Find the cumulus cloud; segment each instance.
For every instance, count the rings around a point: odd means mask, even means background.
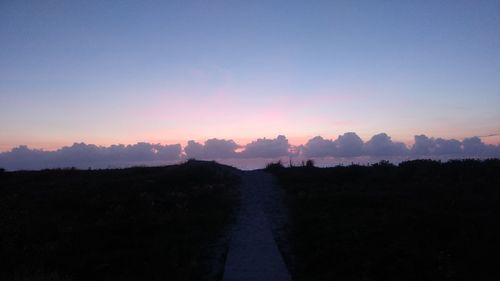
[[[320,136],[317,136],[307,141],[308,142],[302,147],[302,151],[305,157],[323,157],[334,156],[336,150],[336,146],[334,141],[326,139]]]
[[[420,156],[430,156],[434,154],[435,146],[435,140],[424,135],[418,135],[414,137],[414,144],[412,148],[411,147],[411,152],[413,155]]]
[[[273,158],[290,155],[289,151],[290,145],[287,138],[283,135],[279,135],[274,139],[268,139],[264,138],[262,139],[258,139],[246,145],[244,151],[241,152],[241,156],[245,158]]]
[[[239,145],[232,140],[218,139],[209,139],[203,144],[190,140],[184,150],[187,158],[206,159],[226,159],[230,158],[234,159],[239,158],[274,158],[289,155],[290,144],[285,136],[281,135],[274,139],[268,139],[264,138],[253,141],[244,146]],[[235,150],[243,148],[243,151],[239,152]]]
[[[342,157],[352,157],[361,156],[363,152],[363,145],[364,145],[363,141],[357,134],[352,132],[348,132],[343,135],[340,135],[335,142],[336,144],[336,151],[335,156]]]
[[[375,135],[365,143],[357,134],[350,132],[339,136],[336,140],[325,139],[321,136],[317,136],[309,140],[306,144],[301,147],[301,153],[303,157],[317,158],[322,157],[342,157],[346,158],[362,156],[379,157],[405,157],[409,159],[426,157],[437,158],[441,157],[448,158],[460,158],[469,157],[473,158],[500,157],[500,145],[488,145],[482,142],[479,137],[466,138],[462,141],[451,139],[435,138],[424,135],[418,135],[414,137],[414,144],[409,148],[403,143],[394,141],[386,133],[382,133]]]
[[[0,153],[0,167],[5,168],[10,170],[23,169],[39,169],[43,168],[53,162],[54,159],[56,159],[56,153],[52,152],[42,151],[44,150],[31,149],[24,145],[14,148],[8,152]]]
[[[218,139],[214,138],[208,140],[203,144],[198,143],[194,141],[189,141],[187,145],[184,150],[188,158],[207,159],[216,159],[235,158],[238,156],[235,150],[241,147],[232,140]]]
[[[500,146],[490,145],[485,144],[479,137],[474,137],[466,138],[461,141],[454,139],[431,138],[424,135],[415,136],[415,142],[411,150],[411,154],[416,157],[429,157],[436,156],[459,157],[479,158],[492,157],[500,157]]]
[[[195,140],[190,140],[187,145],[184,149],[184,151],[188,158],[202,159],[204,156],[204,148],[203,144],[193,141]]]
[[[374,135],[369,141],[365,143],[364,147],[364,151],[366,155],[373,156],[400,156],[408,154],[408,150],[404,143],[398,142],[392,142],[391,137],[384,133],[379,133],[381,134]]]
[[[251,142],[244,146],[240,146],[232,140],[219,139],[213,138],[201,143],[190,140],[184,150],[185,157],[209,160],[219,160],[230,161],[234,159],[241,161],[259,158],[275,158],[287,156],[302,158],[312,158],[337,159],[335,163],[340,163],[347,158],[360,157],[367,157],[371,159],[401,160],[405,159],[424,158],[446,159],[455,158],[477,158],[500,157],[500,145],[490,145],[483,143],[479,137],[470,137],[462,140],[437,138],[420,135],[415,136],[413,145],[409,147],[402,143],[393,141],[386,133],[376,134],[365,143],[356,133],[348,132],[333,140],[317,136],[309,140],[304,145],[300,146],[297,153],[292,151],[298,147],[292,147],[285,136],[280,135],[273,139],[262,138]],[[122,167],[138,165],[153,165],[171,163],[183,157],[181,144],[165,145],[141,142],[131,145],[113,145],[106,147],[91,144],[79,143],[64,147],[54,151],[31,149],[26,146],[19,146],[7,152],[0,153],[0,168],[4,168],[9,170],[54,168],[65,167],[92,168]]]
[[[500,145],[494,146],[496,145],[488,145],[483,143],[479,137],[472,137],[470,138],[465,138],[462,142],[463,152],[466,156],[471,157],[479,156],[482,157],[492,157],[490,156],[500,157]]]
[[[462,154],[462,147],[461,149],[462,144],[461,142],[455,139],[446,139],[438,138],[435,140],[434,149],[434,153],[437,155],[458,155]]]
[[[75,143],[71,146],[66,146],[55,151],[46,151],[28,148],[27,146],[20,146],[8,152],[0,153],[0,166],[10,170],[23,169],[36,169],[66,167],[70,167],[87,168],[87,167],[100,168],[112,166],[127,166],[138,165],[153,161],[169,161],[178,160],[182,150],[180,144],[167,145],[144,143],[139,143],[132,145],[113,145],[108,147],[98,146],[91,144],[79,143]]]
[[[321,136],[317,136],[310,140],[302,147],[303,153],[306,157],[325,157],[329,156],[344,157],[354,157],[362,155],[363,151],[363,142],[360,137],[356,134],[352,132],[349,132],[342,135],[339,135],[337,139],[334,141],[322,138]]]

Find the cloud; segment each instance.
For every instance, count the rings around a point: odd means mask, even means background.
[[[434,154],[435,146],[435,140],[424,135],[416,135],[414,138],[414,144],[411,149],[411,154],[417,156],[430,156]]]
[[[437,155],[458,155],[462,154],[462,147],[461,149],[462,144],[461,142],[455,139],[447,139],[437,138],[434,142],[434,154]]]
[[[415,142],[411,150],[411,154],[416,157],[430,157],[437,156],[458,157],[462,158],[466,157],[473,158],[498,157],[500,156],[500,145],[488,145],[482,142],[482,140],[478,137],[474,137],[466,138],[461,141],[455,139],[431,138],[424,135],[417,135],[415,138]]]
[[[336,146],[334,141],[326,139],[320,136],[317,136],[307,141],[309,142],[302,146],[302,151],[305,157],[325,157],[334,156],[336,150]]]
[[[14,148],[9,152],[0,153],[0,166],[10,170],[23,169],[36,169],[66,167],[72,167],[85,168],[89,167],[98,168],[103,168],[111,166],[125,166],[140,165],[147,162],[158,161],[171,161],[178,160],[182,149],[180,144],[167,145],[144,143],[139,143],[132,145],[112,145],[108,147],[97,146],[92,144],[79,143],[75,143],[71,146],[66,146],[55,151],[46,151],[28,148],[27,146],[21,146]]]
[[[187,145],[184,149],[184,151],[188,158],[191,158],[200,159],[204,158],[204,148],[203,144],[193,141],[195,140],[190,140]]]
[[[234,158],[239,157],[235,150],[241,147],[232,140],[218,139],[214,138],[206,141],[203,145],[194,141],[189,141],[187,145],[184,150],[188,158],[207,159],[217,159]]]
[[[236,156],[235,150],[241,147],[232,140],[228,140],[220,139],[213,138],[206,141],[204,147],[204,153],[205,157],[217,159],[215,158],[231,158]]]
[[[462,142],[463,152],[465,156],[472,157],[478,157],[476,156],[485,157],[500,157],[500,145],[494,146],[496,145],[488,145],[482,142],[479,137],[473,137],[469,138],[465,138]]]
[[[287,138],[283,135],[279,135],[274,139],[268,139],[264,138],[262,139],[258,139],[246,145],[244,151],[241,152],[241,157],[246,158],[273,158],[290,155],[289,151],[290,145]]]
[[[357,134],[352,132],[349,132],[339,136],[335,142],[336,146],[336,153],[333,155],[340,157],[352,157],[361,156],[363,153],[363,145],[364,145],[363,141]]]
[[[9,170],[26,169],[39,169],[44,168],[44,166],[52,162],[55,157],[55,153],[41,150],[31,149],[24,145],[14,148],[9,152],[0,153],[0,167],[5,168]]]
[[[377,157],[406,157],[406,159],[427,157],[436,158],[444,157],[447,158],[460,158],[469,157],[473,158],[500,157],[500,145],[488,145],[483,143],[479,137],[466,138],[462,141],[451,139],[435,138],[424,135],[416,135],[414,138],[414,143],[409,149],[404,143],[392,141],[391,137],[385,133],[381,133],[373,136],[370,140],[365,143],[354,133],[350,132],[339,136],[336,140],[325,139],[321,136],[317,136],[309,140],[305,145],[301,146],[301,156],[308,158],[333,157],[342,157],[346,158],[362,156]]]
[[[258,139],[244,146],[239,145],[232,140],[218,139],[209,139],[203,144],[190,140],[184,150],[187,158],[206,159],[250,158],[274,158],[289,155],[289,150],[290,146],[286,137],[281,134],[274,139]],[[235,151],[240,148],[244,148],[240,153]]]
[[[302,147],[303,155],[307,157],[352,157],[361,156],[363,152],[363,147],[364,143],[358,135],[352,132],[348,132],[340,136],[334,141],[322,138],[321,136],[317,136],[310,140]]]
[[[274,158],[286,156],[293,156],[299,159],[310,158],[339,159],[334,163],[340,163],[347,158],[360,157],[367,157],[371,159],[399,160],[421,158],[447,159],[454,158],[477,158],[500,157],[500,145],[490,145],[483,143],[479,137],[472,137],[461,140],[429,137],[425,135],[415,135],[413,146],[409,147],[402,143],[393,141],[386,133],[376,134],[365,143],[358,135],[352,132],[339,135],[336,141],[317,136],[309,140],[303,145],[299,146],[298,153],[292,151],[297,148],[291,146],[285,136],[280,135],[273,139],[262,138],[253,141],[244,146],[240,146],[232,140],[218,139],[214,138],[206,140],[203,144],[190,140],[184,150],[185,157],[210,160],[221,160],[232,161],[232,159],[243,161],[259,158]],[[155,165],[172,163],[181,159],[183,150],[180,144],[165,145],[140,142],[132,145],[125,145],[121,144],[105,147],[92,144],[76,143],[70,146],[66,146],[54,151],[47,151],[36,149],[31,149],[26,146],[22,145],[7,152],[0,153],[0,167],[9,170],[55,168],[65,167],[92,168],[122,167],[138,165]]]
[[[392,142],[391,137],[384,133],[379,133],[381,134],[374,135],[369,141],[365,143],[364,147],[364,151],[366,155],[373,156],[400,156],[408,154],[408,150],[404,143],[398,142]]]

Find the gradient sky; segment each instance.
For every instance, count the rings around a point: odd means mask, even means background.
[[[102,145],[139,142],[182,143],[190,139],[231,138],[244,143],[259,137],[273,137],[284,133],[295,145],[315,136],[334,137],[348,131],[356,132],[364,139],[384,131],[397,140],[408,142],[417,134],[457,139],[500,133],[500,1],[403,1],[55,1],[4,1],[0,1],[0,152],[21,144],[37,148],[53,149],[80,141]],[[483,138],[487,142],[499,143],[500,138]]]

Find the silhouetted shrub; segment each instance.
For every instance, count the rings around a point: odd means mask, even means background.
[[[393,164],[387,160],[381,160],[381,161],[372,165],[372,166],[379,167],[393,167],[397,166]]]
[[[264,169],[272,171],[273,170],[278,170],[284,168],[284,166],[280,159],[279,161],[271,163],[266,164],[266,168]]]

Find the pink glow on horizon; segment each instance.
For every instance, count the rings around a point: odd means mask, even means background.
[[[481,139],[485,144],[494,145],[500,144],[500,134],[498,135],[491,136],[485,137],[481,137]]]
[[[179,143],[184,147],[188,140],[204,141],[211,138],[234,139],[239,145],[244,145],[258,138],[274,138],[278,135],[286,135],[291,145],[302,145],[312,138],[319,135],[327,139],[334,139],[346,132],[355,132],[366,142],[375,134],[385,132],[395,141],[401,141],[409,147],[413,144],[413,136],[423,134],[432,137],[452,138],[461,140],[479,133],[472,127],[463,127],[452,124],[439,123],[434,127],[430,126],[425,132],[416,131],[417,123],[386,131],[385,123],[365,117],[362,110],[351,112],[347,110],[342,111],[343,107],[358,101],[371,102],[368,89],[348,90],[334,87],[321,89],[306,95],[287,95],[280,92],[267,95],[262,89],[254,88],[243,89],[224,85],[215,89],[204,91],[196,88],[147,94],[144,98],[135,94],[124,102],[117,117],[102,121],[108,123],[101,129],[92,127],[87,131],[64,135],[47,135],[42,138],[37,138],[27,134],[21,138],[0,140],[0,151],[8,151],[14,147],[24,144],[32,148],[42,148],[50,151],[77,142],[107,146],[114,144],[134,144],[138,142],[169,144]],[[500,136],[482,137],[486,144],[500,144]]]

